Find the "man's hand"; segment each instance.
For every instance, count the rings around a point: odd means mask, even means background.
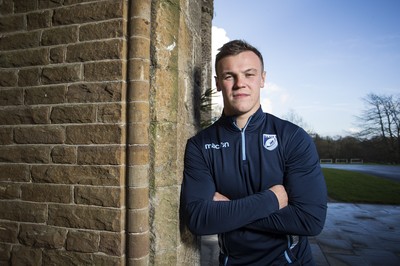
[[[275,185],[271,187],[268,189],[275,193],[276,196],[278,200],[279,204],[279,209],[281,209],[287,206],[288,204],[288,197],[285,189],[284,186],[280,185]]]
[[[230,201],[230,199],[223,195],[217,192],[215,192],[213,199],[213,201]]]

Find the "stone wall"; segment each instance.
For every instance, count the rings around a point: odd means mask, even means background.
[[[184,147],[187,139],[198,130],[200,115],[198,108],[201,92],[210,86],[212,0],[28,0],[0,0],[0,265],[199,265],[198,241],[181,227],[179,221],[179,190],[182,176]]]

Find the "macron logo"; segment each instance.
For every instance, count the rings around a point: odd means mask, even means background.
[[[205,144],[205,148],[206,150],[211,149],[215,149],[228,148],[229,146],[229,142],[222,142],[219,144],[212,143],[210,144]]]

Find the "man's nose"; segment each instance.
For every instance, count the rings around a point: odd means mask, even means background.
[[[244,77],[240,75],[238,75],[235,80],[235,88],[242,88],[244,85]]]

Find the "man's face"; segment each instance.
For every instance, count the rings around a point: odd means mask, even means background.
[[[245,51],[236,55],[225,57],[218,62],[217,69],[216,86],[218,91],[222,91],[224,103],[224,113],[229,116],[233,115],[247,118],[257,111],[260,105],[260,88],[264,87],[265,77],[265,73],[262,69],[261,61],[256,54],[250,51]]]

